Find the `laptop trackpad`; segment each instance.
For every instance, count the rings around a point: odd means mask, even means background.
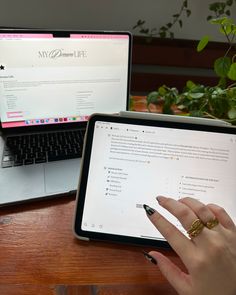
[[[45,165],[45,181],[46,193],[52,194],[55,193],[62,193],[69,192],[72,190],[77,190],[79,176],[81,159],[72,159],[74,160],[70,160],[54,162],[47,163],[47,165]]]
[[[0,173],[0,183],[1,191],[0,204],[1,202],[1,196],[2,198],[6,197],[6,200],[3,201],[3,203],[8,203],[35,198],[40,196],[45,195],[44,178],[44,169],[43,165],[39,164],[36,170],[34,165],[16,167],[8,168],[1,168]]]

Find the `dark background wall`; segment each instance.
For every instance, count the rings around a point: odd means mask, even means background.
[[[182,2],[181,0],[100,0],[0,0],[0,26],[42,28],[64,28],[102,30],[127,30],[132,31],[132,28],[136,23],[138,19],[142,19],[146,20],[149,27],[159,27],[171,20],[171,16],[178,11]],[[200,39],[202,35],[209,34],[213,35],[213,40],[223,40],[213,27],[207,23],[206,18],[209,13],[208,7],[209,3],[216,2],[213,0],[190,0],[189,2],[192,13],[191,18],[183,17],[184,25],[181,30],[178,25],[174,30],[176,38],[193,39]],[[236,10],[234,5],[234,16],[236,19]]]

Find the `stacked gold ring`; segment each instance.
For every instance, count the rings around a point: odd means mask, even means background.
[[[208,229],[211,229],[215,227],[215,226],[219,224],[218,218],[214,217],[204,224],[200,219],[197,219],[193,221],[190,228],[187,232],[190,238],[193,238],[199,235],[203,229],[205,225]]]
[[[190,228],[187,232],[190,238],[193,238],[199,235],[203,229],[204,228],[204,224],[203,223],[200,219],[197,219],[192,222],[194,223],[192,223]]]

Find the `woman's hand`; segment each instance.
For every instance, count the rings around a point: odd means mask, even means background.
[[[191,240],[177,229],[174,225],[169,222],[160,214],[146,205],[146,211],[148,216],[151,221],[166,239],[182,260],[188,272],[187,274],[181,270],[165,256],[156,251],[152,251],[148,254],[156,260],[162,273],[176,290],[181,295],[236,295],[236,226],[230,217],[223,208],[213,204],[205,205],[195,199],[189,198],[185,198],[178,201],[170,198],[162,197],[157,198],[160,205],[166,209],[177,218],[185,229],[190,232]],[[191,234],[193,222],[198,218],[205,226],[196,231]],[[209,221],[213,228],[209,229],[206,225]],[[214,220],[219,221],[218,225]]]

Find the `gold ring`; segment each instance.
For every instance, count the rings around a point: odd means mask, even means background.
[[[205,225],[208,229],[212,229],[213,228],[217,225],[219,224],[219,222],[217,218],[216,217],[208,221]]]
[[[203,223],[200,219],[197,219],[192,222],[194,223],[192,223],[190,228],[187,232],[190,238],[193,238],[199,235],[203,229],[204,228],[204,224]]]

